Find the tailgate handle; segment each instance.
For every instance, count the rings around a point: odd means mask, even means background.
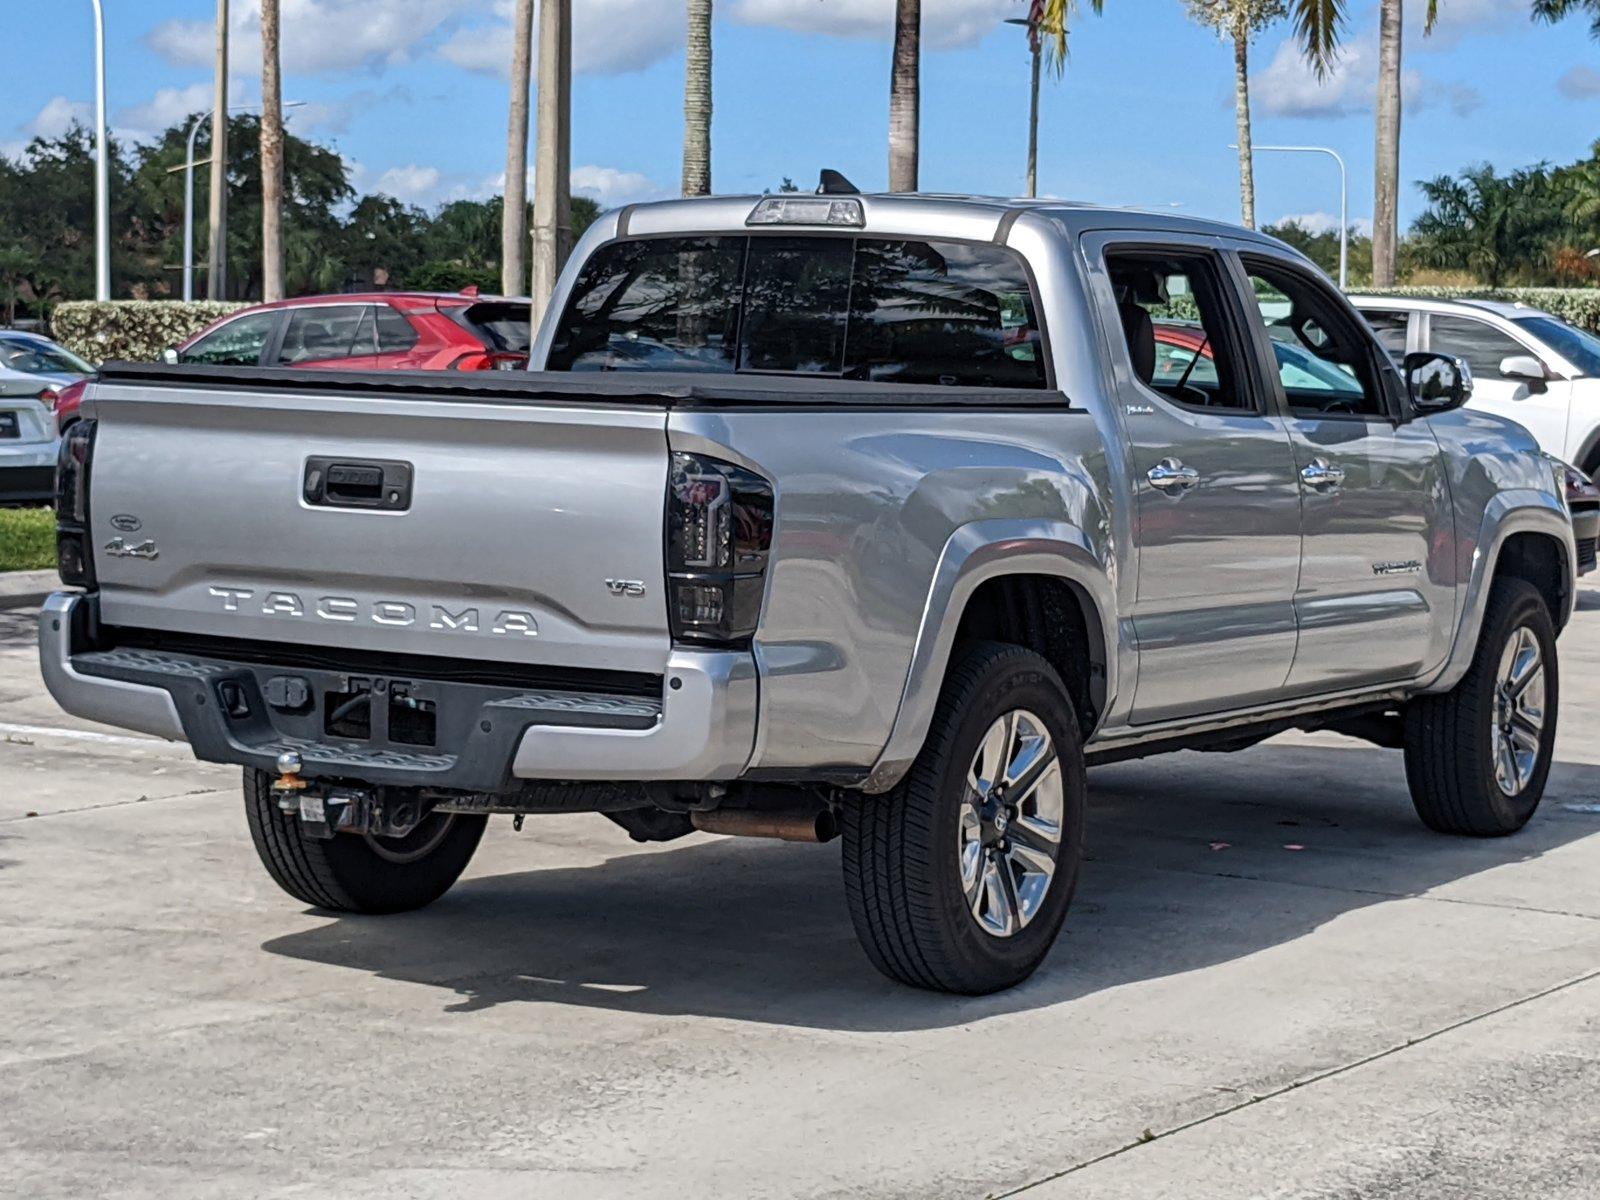
[[[313,456],[307,460],[303,480],[303,496],[307,504],[316,506],[404,511],[410,507],[413,469],[410,463],[387,460],[352,460]]]

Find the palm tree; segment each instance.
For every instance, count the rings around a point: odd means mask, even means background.
[[[1034,6],[1037,12],[1036,26],[1040,34],[1046,39],[1044,43],[1047,61],[1058,76],[1064,71],[1069,51],[1069,37],[1071,23],[1078,11],[1078,0],[1042,0]],[[1104,0],[1086,0],[1095,15],[1103,15]]]
[[[889,190],[896,192],[916,191],[918,184],[920,86],[920,40],[921,0],[896,0],[896,15],[892,61],[889,126]]]
[[[284,251],[282,235],[284,161],[284,137],[282,104],[279,0],[262,0],[260,17],[263,61],[260,142],[262,204],[262,300],[272,301],[284,299]]]
[[[1285,16],[1287,11],[1283,0],[1188,0],[1191,18],[1214,28],[1233,43],[1235,67],[1237,139],[1239,154],[1242,223],[1254,229],[1256,222],[1249,78],[1249,46],[1252,36],[1271,23]]]
[[[1550,173],[1542,166],[1521,169],[1502,177],[1486,164],[1468,169],[1456,177],[1442,175],[1419,185],[1430,206],[1414,224],[1418,256],[1430,266],[1469,270],[1490,287],[1499,287],[1513,273],[1529,267],[1543,267],[1551,260],[1554,243],[1563,231],[1559,207],[1552,202]]]
[[[1036,195],[1037,175],[1037,138],[1039,107],[1039,83],[1041,56],[1048,57],[1053,73],[1059,78],[1063,72],[1068,55],[1069,25],[1077,10],[1076,0],[1030,0],[1029,16],[1022,24],[1027,25],[1032,54],[1027,186],[1027,195],[1030,199]],[[1103,13],[1103,0],[1088,0],[1096,15]]]
[[[1402,54],[1403,0],[1381,0],[1380,10],[1373,259],[1373,286],[1393,286],[1396,276],[1398,241],[1399,154],[1402,102]],[[1292,10],[1297,34],[1319,77],[1326,74],[1336,57],[1344,18],[1344,0],[1294,0]],[[1428,0],[1425,31],[1431,33],[1438,18],[1438,0]]]
[[[684,196],[704,196],[711,194],[710,145],[710,130],[712,114],[712,16],[713,0],[687,0],[687,36],[684,109],[685,119],[682,176],[682,191]]]
[[[1553,23],[1568,16],[1583,13],[1591,17],[1591,36],[1600,41],[1600,0],[1534,0],[1533,11],[1535,19]]]
[[[527,288],[524,251],[527,241],[527,163],[529,136],[532,42],[533,38],[534,0],[517,0],[514,14],[507,157],[501,235],[501,289],[505,295],[519,295]]]

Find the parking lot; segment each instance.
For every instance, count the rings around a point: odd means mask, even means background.
[[[599,816],[494,821],[467,878],[431,910],[399,918],[335,918],[290,902],[260,871],[246,831],[235,769],[198,764],[180,747],[90,727],[60,714],[38,681],[31,611],[0,612],[0,1194],[23,1196],[991,1196],[1458,1196],[1589,1196],[1600,1162],[1600,592],[1589,590],[1562,644],[1563,721],[1546,805],[1520,837],[1479,842],[1432,836],[1412,816],[1399,755],[1331,736],[1288,736],[1235,756],[1186,754],[1093,772],[1089,860],[1067,930],[1042,972],[1012,993],[969,1001],[908,991],[880,979],[855,945],[841,892],[837,849],[694,837],[643,848]]]

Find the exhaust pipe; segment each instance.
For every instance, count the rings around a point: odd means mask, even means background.
[[[831,809],[823,806],[785,809],[752,809],[738,808],[695,811],[690,814],[693,825],[702,832],[732,836],[767,838],[799,843],[818,844],[830,842],[838,835],[837,821]]]

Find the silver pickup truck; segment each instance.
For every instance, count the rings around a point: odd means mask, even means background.
[[[57,701],[76,715],[189,742],[202,760],[242,764],[247,821],[265,867],[290,895],[322,909],[389,913],[428,904],[456,881],[493,813],[601,812],[646,842],[699,831],[841,842],[848,905],[867,955],[887,975],[918,987],[979,994],[1022,981],[1049,951],[1073,894],[1084,840],[1086,766],[1183,748],[1231,752],[1288,729],[1327,729],[1402,750],[1416,810],[1434,830],[1507,835],[1529,820],[1545,788],[1557,713],[1556,639],[1574,604],[1574,549],[1560,473],[1518,425],[1463,408],[1471,378],[1457,359],[1416,353],[1397,366],[1322,274],[1277,241],[1217,223],[1055,203],[834,192],[624,207],[595,222],[564,273],[526,374],[361,374],[110,365],[93,386],[61,454],[59,560],[67,584],[42,614],[42,670]]]

